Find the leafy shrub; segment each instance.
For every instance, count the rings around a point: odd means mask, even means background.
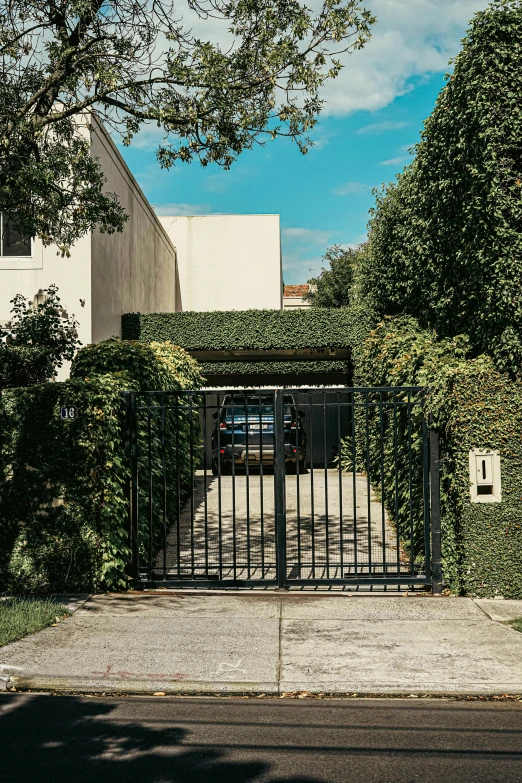
[[[163,544],[163,506],[166,501],[165,511],[167,530],[175,522],[179,511],[192,490],[193,470],[199,466],[191,460],[191,442],[193,455],[197,454],[200,440],[200,422],[197,409],[183,403],[183,398],[178,399],[177,395],[167,395],[158,399],[145,395],[149,391],[171,391],[194,390],[200,388],[203,382],[198,363],[182,349],[170,343],[152,342],[148,344],[114,338],[94,345],[87,346],[78,352],[71,369],[72,377],[88,377],[93,373],[118,371],[127,373],[134,381],[137,389],[145,394],[138,395],[136,416],[139,484],[138,506],[141,521],[139,543],[141,556],[145,558],[158,552]],[[165,467],[166,494],[163,491],[163,462]]]
[[[56,285],[51,285],[44,291],[45,299],[34,308],[32,303],[19,293],[12,301],[13,306],[11,311],[12,315],[9,327],[11,332],[8,336],[10,346],[33,348],[37,347],[45,351],[52,363],[52,370],[44,380],[56,375],[56,368],[60,368],[64,362],[72,359],[80,343],[78,339],[77,331],[78,323],[74,318],[69,317],[61,304]]]
[[[78,352],[72,364],[71,371],[71,378],[86,378],[93,375],[117,372],[126,372],[136,383],[139,391],[165,390],[199,389],[203,382],[198,363],[184,350],[168,341],[162,343],[154,341],[148,344],[135,341],[122,341],[117,338],[112,338],[102,342],[86,346]]]
[[[485,351],[493,355],[499,368],[517,375],[522,365],[522,299],[519,292],[522,273],[522,159],[520,155],[522,80],[518,78],[522,29],[522,6],[518,0],[494,0],[488,8],[475,15],[453,70],[426,123],[413,161],[393,185],[378,194],[369,234],[369,252],[362,261],[365,290],[377,306],[380,316],[407,313],[417,318],[422,327],[433,328],[442,338],[468,333],[473,356]]]
[[[44,382],[52,376],[55,365],[53,358],[46,349],[36,347],[18,346],[2,343],[0,347],[0,389],[33,385]]]

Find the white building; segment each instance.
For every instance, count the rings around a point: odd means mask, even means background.
[[[182,310],[199,311],[260,309],[282,309],[282,271],[279,215],[207,215],[187,217],[160,217],[161,222],[176,249],[181,293]]]
[[[85,236],[73,246],[70,258],[62,258],[54,245],[44,249],[40,240],[25,242],[6,226],[0,227],[0,326],[9,322],[12,298],[19,292],[32,301],[38,292],[56,283],[65,310],[79,321],[79,337],[83,345],[121,334],[121,314],[129,312],[172,312],[184,310],[282,309],[282,276],[279,215],[225,215],[186,217],[158,217],[144,195],[105,129],[91,116],[90,125],[81,125],[81,132],[90,139],[93,156],[98,158],[107,179],[106,191],[116,193],[129,218],[122,233],[105,234],[95,231]]]

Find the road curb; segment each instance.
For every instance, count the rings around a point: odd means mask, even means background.
[[[488,684],[457,690],[450,687],[428,688],[415,688],[408,690],[376,685],[365,687],[355,686],[351,689],[314,688],[300,689],[294,684],[280,687],[276,682],[256,683],[238,682],[178,681],[144,681],[132,679],[71,677],[26,676],[13,675],[7,678],[0,678],[0,690],[33,691],[51,691],[59,693],[102,694],[118,694],[150,696],[159,693],[170,696],[201,696],[267,698],[311,699],[324,698],[497,698],[516,699],[522,701],[522,683],[512,683]]]

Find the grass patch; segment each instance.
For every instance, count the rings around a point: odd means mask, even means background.
[[[522,617],[509,621],[508,623],[513,629],[517,631],[522,632]]]
[[[49,599],[37,599],[12,597],[0,601],[0,647],[44,628],[71,614],[66,608]]]

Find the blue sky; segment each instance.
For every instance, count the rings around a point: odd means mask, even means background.
[[[292,142],[281,139],[270,142],[264,147],[242,154],[229,172],[216,167],[201,168],[199,164],[181,165],[167,172],[160,170],[155,158],[155,132],[145,130],[130,148],[120,148],[142,189],[159,214],[276,213],[281,215],[284,283],[304,282],[321,270],[321,258],[327,247],[335,243],[347,245],[364,241],[369,209],[373,203],[372,188],[392,180],[409,160],[408,150],[418,139],[423,120],[431,111],[437,95],[444,83],[443,77],[449,58],[457,53],[468,22],[474,12],[487,6],[486,0],[366,0],[366,6],[373,10],[379,20],[372,39],[365,49],[349,58],[341,75],[326,91],[327,104],[313,135],[316,145],[304,157]]]

